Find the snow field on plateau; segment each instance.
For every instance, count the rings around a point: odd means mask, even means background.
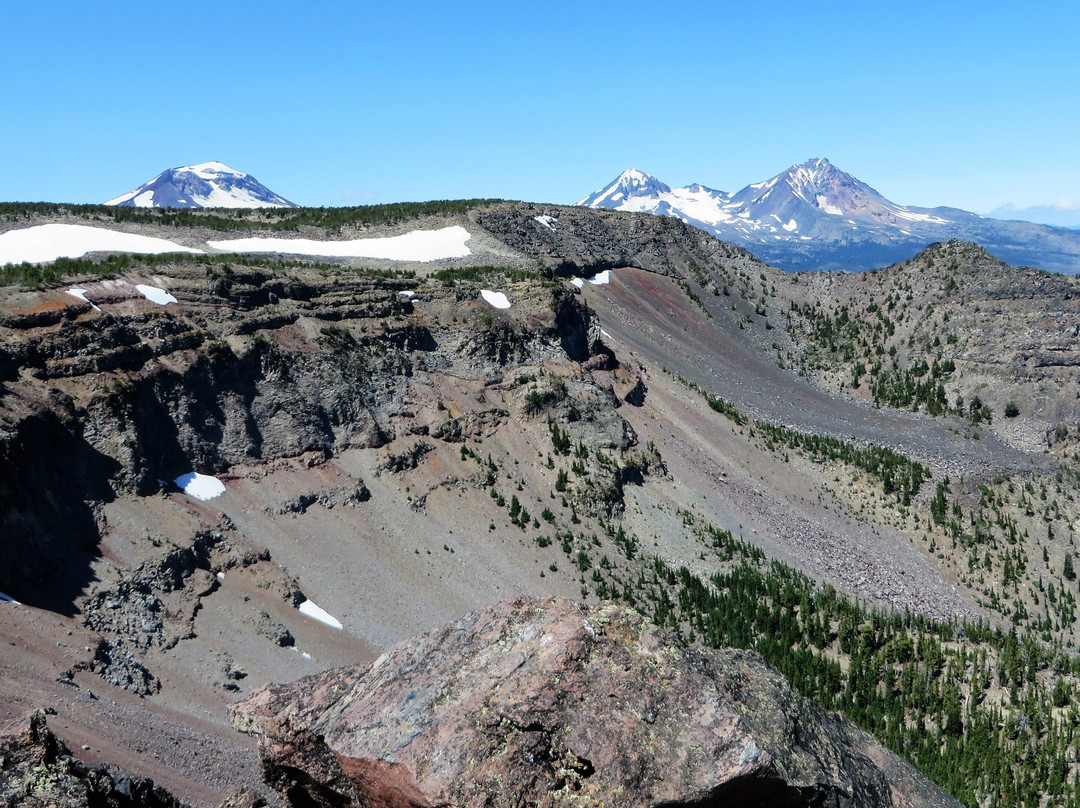
[[[277,253],[335,257],[353,257],[426,262],[450,258],[461,258],[472,254],[466,243],[471,236],[463,226],[453,226],[435,230],[413,231],[400,236],[358,239],[346,241],[319,241],[308,239],[291,239],[256,237],[239,239],[209,241],[207,245],[216,250],[243,253]]]
[[[399,236],[336,241],[255,237],[240,239],[208,241],[209,248],[226,252],[295,254],[329,257],[351,257],[424,262],[470,256],[472,252],[466,243],[472,237],[464,227],[454,226],[437,230],[415,231]],[[93,252],[120,252],[150,254],[177,252],[201,254],[203,250],[184,246],[168,240],[83,225],[49,224],[0,233],[0,265],[11,263],[41,263],[54,261],[59,258],[77,258]],[[151,301],[160,301],[143,292]]]
[[[25,262],[32,263],[50,262],[62,257],[77,258],[92,252],[126,252],[148,254],[157,254],[173,252],[200,253],[204,251],[180,245],[164,239],[133,234],[85,225],[47,224],[7,232],[0,235],[0,265]]]

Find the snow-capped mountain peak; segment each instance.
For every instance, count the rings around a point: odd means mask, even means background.
[[[186,167],[190,171],[204,178],[209,179],[224,175],[229,175],[239,177],[248,176],[244,173],[234,169],[218,161],[211,161]]]
[[[715,190],[697,183],[673,189],[656,178],[634,169],[626,171],[608,186],[581,200],[578,205],[671,216],[759,253],[763,257],[782,255],[791,266],[790,254],[800,262],[809,260],[808,249],[844,250],[856,243],[875,244],[874,253],[893,260],[889,249],[900,249],[900,244],[925,244],[952,237],[956,217],[943,209],[910,208],[893,203],[871,187],[821,157],[791,167],[769,179],[749,185],[734,193]]]
[[[264,186],[250,175],[215,160],[198,164],[169,169],[133,190],[103,204],[118,206],[178,208],[199,208],[216,207],[239,208],[293,207],[297,206]]]
[[[767,216],[805,220],[808,213],[821,214],[846,220],[904,228],[916,223],[944,223],[942,219],[895,204],[868,185],[833,165],[826,158],[817,158],[791,167],[767,181],[748,186],[732,196],[732,201],[750,211],[752,218],[761,219]]]
[[[847,173],[835,167],[827,159],[821,158],[793,166],[778,176],[778,180],[784,182],[795,197],[827,214],[856,217],[874,207],[895,207],[877,192]]]
[[[620,202],[633,198],[658,198],[663,194],[671,192],[671,188],[645,172],[632,168],[624,171],[609,185],[580,200],[576,204],[588,207],[617,207]]]
[[[827,158],[816,158],[791,167],[781,174],[793,189],[797,189],[801,187],[820,187],[830,184],[849,182],[855,181],[853,177],[832,165]]]

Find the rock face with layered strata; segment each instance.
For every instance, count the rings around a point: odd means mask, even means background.
[[[397,645],[371,666],[331,670],[293,684],[268,686],[232,710],[235,725],[258,736],[268,779],[293,805],[484,806],[640,805],[845,806],[953,806],[954,801],[846,721],[795,694],[779,674],[752,652],[690,648],[628,608],[605,604],[589,607],[559,598],[517,598],[471,614],[440,629]]]

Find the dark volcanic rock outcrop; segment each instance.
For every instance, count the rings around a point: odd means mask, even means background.
[[[0,804],[8,808],[21,808],[93,806],[97,808],[183,808],[184,804],[148,779],[131,777],[116,767],[87,764],[71,756],[70,750],[46,727],[45,713],[38,712],[0,733]]]
[[[259,736],[267,777],[293,805],[494,806],[618,805],[862,806],[957,805],[954,801],[847,722],[795,694],[783,678],[752,652],[689,648],[630,609],[607,604],[591,607],[556,598],[519,598],[467,616],[441,629],[397,645],[370,667],[335,669],[290,685],[267,687],[233,710],[234,724]]]

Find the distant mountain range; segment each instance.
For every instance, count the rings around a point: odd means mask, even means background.
[[[108,205],[134,207],[187,208],[207,208],[211,207],[234,208],[299,207],[267,188],[250,175],[218,162],[207,162],[200,164],[169,169],[135,189],[104,203]]]
[[[1080,200],[1068,199],[1063,199],[1053,204],[1022,207],[1009,203],[989,211],[985,214],[992,218],[1006,220],[1021,220],[1080,230]]]
[[[904,206],[891,202],[874,189],[824,159],[814,159],[792,167],[770,179],[731,193],[696,184],[676,189],[639,170],[629,169],[605,187],[577,201],[579,206],[651,213],[677,218],[725,240],[745,247],[762,259],[785,269],[866,270],[908,259],[931,243],[957,238],[977,242],[1006,262],[1071,274],[1080,274],[1080,230],[1016,221],[1004,221],[949,207],[924,208]]]

